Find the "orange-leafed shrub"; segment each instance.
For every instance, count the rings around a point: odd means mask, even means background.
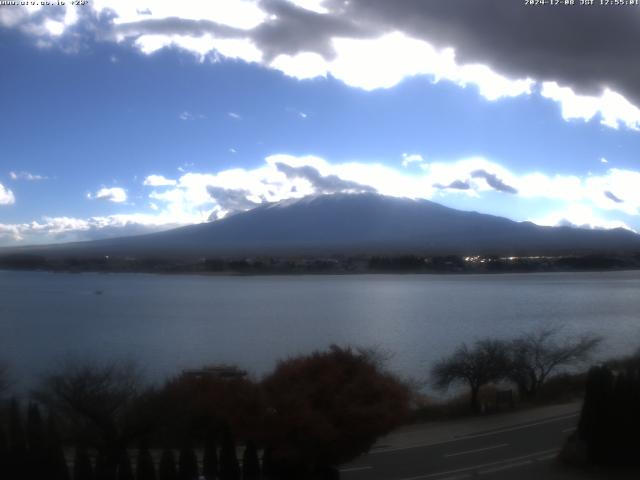
[[[280,362],[275,371],[262,382],[269,408],[264,430],[265,434],[264,442],[270,447],[271,462],[289,470],[308,471],[345,462],[369,450],[377,438],[398,426],[406,417],[410,409],[411,389],[392,374],[381,369],[377,361],[366,353],[332,346],[329,350],[292,358]]]

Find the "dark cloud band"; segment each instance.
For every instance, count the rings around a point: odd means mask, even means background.
[[[519,193],[517,189],[507,184],[503,181],[497,177],[497,175],[490,173],[483,169],[479,169],[472,172],[471,174],[472,178],[481,178],[485,180],[489,186],[495,190],[506,193],[515,194]]]
[[[307,180],[312,186],[317,193],[323,193],[328,194],[346,192],[363,192],[375,193],[376,189],[370,186],[357,183],[352,181],[344,180],[335,175],[322,176],[318,170],[310,166],[294,167],[278,161],[275,165],[277,169],[291,179],[296,178]]]

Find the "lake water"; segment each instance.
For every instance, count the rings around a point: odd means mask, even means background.
[[[324,348],[331,344],[377,345],[395,352],[390,366],[399,373],[424,379],[432,363],[462,342],[486,336],[507,337],[550,323],[562,323],[567,336],[592,331],[606,337],[599,356],[626,354],[640,347],[640,272],[568,273],[486,275],[392,275],[227,277],[132,274],[65,274],[0,271],[0,356],[10,363],[14,376],[26,384],[65,356],[88,356],[99,359],[127,357],[138,360],[152,377],[161,378],[185,368],[220,362],[236,363],[258,377],[271,369],[282,357]]]

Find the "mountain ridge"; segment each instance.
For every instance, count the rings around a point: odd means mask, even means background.
[[[249,255],[314,255],[326,253],[394,254],[398,253],[531,255],[536,254],[581,254],[597,252],[640,252],[640,235],[624,229],[590,230],[564,226],[558,227],[539,226],[531,222],[516,222],[502,217],[471,211],[458,210],[427,200],[384,196],[370,193],[305,196],[300,199],[260,205],[253,209],[231,215],[219,220],[143,235],[54,245],[11,248],[3,251],[36,253],[45,255],[194,256]]]

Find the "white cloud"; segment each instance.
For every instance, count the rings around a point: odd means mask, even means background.
[[[206,118],[206,116],[202,114],[190,113],[192,112],[186,111],[182,111],[178,116],[179,119],[184,121],[195,120],[201,120]]]
[[[119,236],[143,234],[164,230],[179,226],[168,218],[158,215],[134,214],[124,214],[122,215],[96,216],[83,219],[72,217],[43,217],[41,220],[18,224],[0,224],[0,245],[33,244],[45,244],[55,242],[64,242],[90,240]]]
[[[45,12],[44,5],[40,2],[21,2],[26,5],[8,6],[4,8],[0,8],[0,26],[11,27],[17,27],[22,31],[28,34],[40,37],[59,37],[63,35],[68,28],[76,24],[79,18],[77,6],[71,5],[69,1],[65,6],[53,5],[47,6]],[[44,46],[48,45],[46,41],[38,46]]]
[[[324,0],[288,0],[292,3],[300,7],[316,13],[325,14],[329,12],[327,8],[323,6]]]
[[[287,107],[286,109],[285,107],[285,111],[302,119],[307,119],[309,116],[309,114],[303,111],[291,107]]]
[[[0,224],[0,245],[4,245],[11,244],[23,241],[24,237],[21,233],[20,226],[16,225],[6,224]]]
[[[625,127],[640,131],[640,109],[621,94],[605,87],[600,96],[578,95],[570,88],[549,80],[538,84],[532,78],[510,78],[484,64],[458,63],[454,48],[437,49],[427,41],[409,36],[406,32],[392,31],[387,26],[341,17],[348,4],[330,3],[332,10],[327,9],[323,0],[291,0],[287,2],[304,10],[292,12],[293,5],[266,2],[239,0],[212,1],[206,0],[185,0],[178,2],[143,0],[93,0],[89,5],[90,14],[81,17],[93,23],[87,30],[95,33],[99,38],[122,42],[128,41],[146,55],[168,47],[177,47],[194,54],[202,61],[209,58],[215,61],[221,57],[265,64],[294,78],[303,79],[332,76],[353,87],[369,90],[393,87],[406,78],[418,75],[430,77],[434,82],[449,81],[462,87],[474,86],[485,99],[492,100],[531,94],[534,85],[540,85],[540,95],[560,103],[562,115],[566,120],[579,119],[588,121],[599,115],[602,124],[611,128]],[[45,11],[41,4],[0,9],[0,25],[19,29],[38,38],[37,44],[44,48],[50,47],[80,20],[79,8],[67,2],[67,6],[50,6]],[[306,34],[305,26],[309,26],[309,39],[303,40],[297,28]],[[96,18],[109,19],[107,25],[94,22]],[[308,50],[297,51],[298,46],[308,45]],[[315,30],[311,27],[325,26],[328,30]]]
[[[600,160],[600,162],[604,164],[608,164],[609,163],[608,159],[607,159],[603,157]]]
[[[287,23],[282,24],[282,31],[270,32],[271,22],[278,22],[281,5],[242,0],[161,2],[149,0],[95,0],[89,4],[93,14],[84,18],[105,18],[104,13],[109,12],[111,25],[92,25],[98,36],[118,42],[129,41],[144,54],[151,54],[166,47],[176,47],[192,53],[202,61],[208,58],[215,61],[221,57],[264,64],[299,80],[331,76],[352,87],[370,90],[393,87],[406,78],[421,75],[429,77],[435,82],[448,81],[463,87],[472,86],[478,89],[481,96],[490,101],[531,94],[535,85],[540,85],[540,95],[559,103],[565,120],[579,119],[588,121],[599,115],[602,124],[610,128],[624,127],[640,131],[640,109],[616,91],[605,88],[600,96],[578,95],[570,88],[549,80],[538,84],[532,78],[510,78],[484,64],[458,63],[454,48],[436,49],[432,44],[399,31],[391,31],[378,25],[354,22],[331,33],[310,31],[309,35],[318,35],[317,44],[309,38],[309,51],[289,49],[279,37],[289,35],[295,40],[296,31],[286,30],[309,20],[301,12],[285,13]],[[17,28],[37,37],[39,46],[50,47],[80,19],[77,6],[50,7],[44,16],[42,6],[35,6],[1,9],[0,25]],[[342,22],[339,5],[330,12],[321,0],[289,0],[302,9],[319,25],[325,25],[315,17],[327,17],[326,25]],[[318,44],[323,44],[323,55],[318,54]]]
[[[176,180],[166,178],[162,175],[157,175],[153,174],[148,176],[147,176],[143,182],[143,185],[148,186],[156,187],[161,186],[172,186],[177,184]]]
[[[496,189],[479,177],[474,177],[473,172],[484,171],[496,176],[500,181],[516,190],[520,198],[531,199],[544,199],[571,204],[585,204],[604,211],[608,210],[622,212],[629,215],[640,215],[640,191],[637,187],[640,183],[640,171],[626,170],[613,168],[600,175],[550,175],[539,172],[531,172],[519,174],[514,173],[499,164],[480,157],[475,157],[454,162],[422,164],[422,167],[432,183],[446,186],[458,181],[466,183],[470,188],[463,190],[459,192],[470,196]]]
[[[623,222],[615,219],[616,214],[637,215],[640,211],[640,171],[610,169],[600,175],[549,175],[534,171],[522,173],[513,172],[498,163],[482,157],[471,157],[455,161],[419,162],[420,169],[409,169],[355,161],[335,164],[320,157],[275,154],[266,157],[262,164],[252,169],[236,168],[212,172],[184,172],[175,180],[159,175],[148,175],[143,183],[151,188],[147,199],[149,212],[82,219],[63,217],[49,218],[27,224],[0,225],[0,234],[8,238],[24,238],[23,242],[38,241],[40,235],[51,241],[112,235],[139,232],[207,221],[211,218],[222,218],[233,212],[250,208],[260,203],[281,201],[329,191],[374,191],[391,196],[443,200],[460,200],[499,195],[525,202],[527,215],[532,210],[528,207],[547,201],[555,206],[553,212],[534,219],[538,223],[551,225],[568,224],[593,228],[629,227]],[[118,187],[104,187],[90,197],[119,202],[126,202],[126,192]],[[405,154],[408,158],[418,154]]]
[[[127,199],[127,195],[126,190],[120,187],[103,187],[93,194],[88,194],[88,198],[107,201],[115,203],[124,203]]]
[[[640,172],[630,170],[611,168],[604,175],[598,176],[590,176],[584,182],[585,188],[590,201],[602,209],[609,210],[618,210],[631,215],[636,215],[640,213],[640,190],[638,187],[640,180]]]
[[[5,185],[0,184],[0,205],[11,205],[15,203],[15,197],[12,191],[4,186]]]
[[[407,167],[413,163],[420,163],[424,162],[424,158],[419,154],[413,154],[403,153],[402,156],[403,159],[402,163],[403,167]]]
[[[178,47],[195,54],[200,61],[204,61],[208,54],[215,51],[221,56],[233,59],[238,59],[250,62],[260,62],[262,58],[262,54],[252,42],[246,39],[232,39],[218,38],[208,34],[198,36],[180,35],[145,34],[136,38],[135,44],[144,54],[151,54],[165,47]]]
[[[241,60],[258,63],[262,61],[263,55],[260,49],[251,41],[247,39],[237,38],[233,38],[225,39],[212,37],[213,50],[222,56],[227,58]]]
[[[55,36],[59,36],[63,34],[65,30],[66,26],[64,22],[57,21],[49,19],[46,19],[43,24],[44,28],[48,31],[50,35]]]
[[[22,171],[18,172],[14,171],[10,171],[9,176],[12,180],[17,181],[17,180],[36,181],[44,180],[48,179],[48,177],[40,175],[29,173],[31,172]]]
[[[163,19],[178,18],[192,20],[205,20],[240,29],[250,29],[255,27],[265,20],[266,15],[256,3],[242,0],[228,0],[220,1],[200,0],[182,1],[178,2],[170,1],[142,0],[92,0],[92,6],[96,12],[102,12],[108,9],[116,15],[114,21],[117,25],[121,25],[149,19]]]
[[[330,61],[315,52],[303,51],[292,55],[282,54],[266,59],[261,48],[252,37],[251,29],[263,25],[270,20],[259,4],[240,0],[228,0],[223,3],[194,0],[181,2],[151,2],[147,0],[98,0],[91,3],[96,14],[109,10],[114,16],[115,40],[119,42],[133,38],[133,43],[142,53],[151,54],[166,47],[177,47],[193,53],[202,61],[211,54],[227,58],[260,63],[269,62],[269,66],[297,79],[332,76],[351,86],[367,90],[393,87],[405,78],[417,75],[428,75],[436,81],[447,80],[462,86],[475,85],[482,96],[490,100],[532,93],[533,79],[510,79],[495,72],[485,65],[456,63],[454,49],[436,50],[431,44],[396,31],[374,38],[332,37],[331,42],[336,57]],[[194,25],[193,30],[180,26],[179,21],[214,22],[219,25],[238,29],[227,35],[200,30]],[[47,19],[41,29],[50,35],[59,36],[78,18]],[[169,27],[162,31],[144,30],[139,22],[148,20],[161,21],[174,21],[174,31]],[[296,5],[317,13],[328,13],[319,0],[293,0]]]
[[[280,71],[291,77],[301,80],[309,79],[319,77],[326,77],[329,71],[329,64],[320,54],[309,52],[304,52],[294,55],[279,55],[268,65]]]
[[[317,193],[310,182],[304,179],[289,179],[278,170],[277,164],[282,163],[294,168],[311,167],[324,177],[335,176],[344,181],[371,187],[382,194],[391,196],[428,197],[432,195],[434,191],[433,187],[423,178],[410,175],[391,167],[377,163],[376,164],[353,162],[338,164],[332,164],[324,159],[314,156],[302,156],[298,157],[285,154],[276,154],[266,158],[267,171],[277,179],[275,183],[279,188],[274,196],[277,200],[293,197],[299,197],[311,194]],[[295,195],[290,194],[290,190],[295,187]]]
[[[182,165],[177,167],[177,170],[182,173],[186,173],[188,170],[190,168],[194,166],[194,163],[190,162],[187,162]]]
[[[353,87],[369,90],[393,87],[409,76],[426,75],[432,77],[435,82],[442,80],[451,81],[463,87],[470,85],[476,86],[482,96],[489,100],[495,100],[505,97],[512,97],[531,93],[534,81],[530,79],[510,79],[494,72],[488,66],[469,64],[460,65],[456,62],[454,50],[449,48],[438,51],[427,42],[411,38],[399,32],[393,32],[374,39],[333,38],[333,45],[336,55],[333,60],[326,60],[318,54],[305,52],[294,55],[279,55],[269,65],[294,78],[305,79],[330,75]]]
[[[0,8],[0,25],[11,28],[17,26],[29,16],[29,11],[25,8]]]
[[[620,94],[605,88],[600,97],[594,96],[578,95],[570,87],[562,87],[556,82],[544,82],[542,85],[541,96],[559,102],[563,118],[568,121],[577,119],[588,121],[599,115],[603,125],[616,129],[623,125],[630,129],[640,130],[640,109],[630,102]]]
[[[232,118],[238,120],[242,118],[240,114],[233,112],[228,112],[227,115]]]
[[[618,220],[608,220],[603,218],[595,213],[593,208],[582,204],[568,204],[565,208],[551,213],[539,218],[532,219],[533,222],[539,225],[556,226],[568,226],[592,229],[600,229],[623,228],[633,230],[625,223]]]
[[[520,195],[526,198],[553,198],[561,202],[574,201],[590,201],[594,199],[608,208],[622,209],[622,205],[612,201],[604,195],[603,187],[612,188],[608,183],[599,185],[593,183],[587,184],[578,177],[547,176],[539,173],[516,175],[498,164],[481,157],[475,157],[452,162],[421,163],[421,174],[410,174],[403,170],[380,164],[371,164],[358,161],[336,164],[316,156],[295,156],[284,154],[267,156],[263,165],[253,169],[236,168],[215,173],[184,173],[172,188],[151,192],[150,197],[160,210],[178,221],[206,218],[212,214],[218,218],[231,213],[209,195],[208,188],[246,192],[246,198],[252,203],[273,202],[318,193],[318,185],[304,175],[288,176],[278,165],[282,164],[295,169],[312,168],[317,176],[338,185],[361,185],[385,195],[416,198],[442,198],[452,194],[475,197],[491,192],[507,192],[518,189]],[[594,191],[588,195],[589,189]]]

